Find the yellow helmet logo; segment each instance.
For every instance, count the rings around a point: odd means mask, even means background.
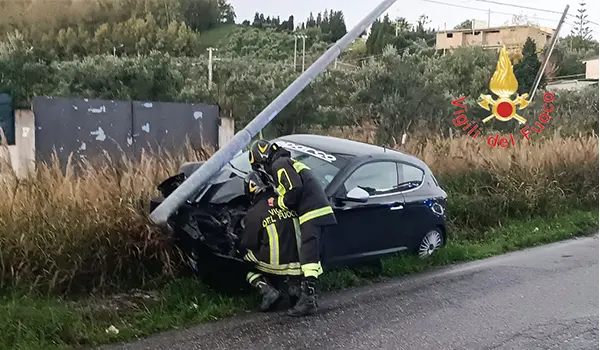
[[[261,153],[265,153],[266,149],[267,151],[268,145],[267,143],[263,148],[260,144],[259,144],[258,143],[258,147]]]
[[[253,164],[254,162],[254,155],[252,151],[250,151],[250,164]]]
[[[256,190],[257,186],[256,185],[255,186],[253,182],[249,182],[249,190],[250,192],[254,192]]]

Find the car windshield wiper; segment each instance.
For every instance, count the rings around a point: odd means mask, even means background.
[[[230,166],[234,169],[245,174],[249,173],[245,171],[240,169],[233,165],[233,164],[230,160],[228,163],[229,167]]]

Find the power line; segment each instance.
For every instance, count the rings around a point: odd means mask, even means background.
[[[520,5],[510,4],[492,0],[477,0],[475,1],[482,2],[491,3],[499,5],[514,7],[519,8],[532,10],[546,12],[558,14],[562,14],[562,12],[551,10],[542,9]],[[591,23],[595,25],[600,25],[596,22],[590,21],[588,20],[589,23]],[[570,14],[567,14],[568,16],[576,18],[578,16]]]
[[[519,14],[513,13],[501,12],[499,11],[484,9],[472,7],[461,5],[459,5],[448,3],[432,0],[420,0],[422,1],[440,4],[455,7],[462,8],[479,11],[483,12],[509,16],[514,16]],[[538,20],[557,22],[558,21],[557,19],[541,18],[535,16],[531,19]],[[568,22],[564,22],[570,25],[575,25],[573,24]]]

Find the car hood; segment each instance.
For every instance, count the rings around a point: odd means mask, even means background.
[[[229,165],[226,165],[219,171],[204,185],[192,196],[192,202],[197,203],[225,204],[238,197],[245,195],[244,188],[244,181],[245,173],[234,168]],[[200,168],[205,162],[194,163],[193,169],[186,169],[187,164],[183,166],[181,171],[184,172],[187,177]]]

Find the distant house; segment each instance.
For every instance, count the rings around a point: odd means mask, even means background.
[[[516,49],[521,50],[528,36],[536,42],[536,47],[540,50],[549,42],[555,29],[543,27],[527,25],[520,26],[508,26],[488,28],[477,28],[477,26],[471,29],[440,30],[436,34],[436,49],[441,50],[451,50],[461,46],[473,45],[491,49],[497,49],[505,45],[508,50]]]
[[[586,70],[585,77],[587,79],[595,79],[597,82],[599,78],[599,57],[595,56],[584,61],[586,66]]]
[[[588,59],[584,61],[586,67],[585,78],[575,79],[565,79],[553,81],[548,83],[546,87],[549,91],[558,90],[578,90],[584,87],[589,86],[598,86],[599,78],[599,60],[597,55]]]

